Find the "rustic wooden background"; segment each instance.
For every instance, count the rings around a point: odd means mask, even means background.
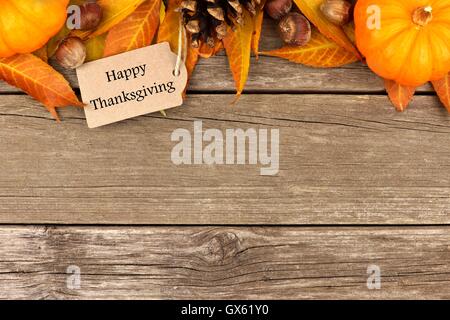
[[[406,113],[397,113],[389,103],[380,80],[360,63],[333,70],[311,69],[267,56],[253,62],[246,92],[238,104],[232,105],[234,86],[224,55],[200,62],[191,84],[185,106],[167,111],[167,118],[152,114],[93,130],[87,129],[82,110],[68,108],[60,113],[64,120],[60,125],[37,103],[14,88],[0,83],[0,298],[159,298],[178,299],[201,298],[280,298],[450,298],[450,118],[429,86],[422,87]],[[259,166],[174,166],[170,159],[172,131],[178,128],[191,129],[195,119],[202,120],[204,128],[280,128],[280,173],[275,177],[259,176]],[[382,289],[370,290],[366,287],[368,265],[379,265],[382,275]],[[81,268],[81,288],[73,290],[66,287],[67,269],[72,264]],[[271,24],[266,23],[262,48],[269,49],[280,45]],[[65,73],[76,88],[75,73]]]

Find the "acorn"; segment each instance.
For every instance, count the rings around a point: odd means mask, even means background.
[[[289,45],[300,46],[306,45],[310,41],[311,37],[311,27],[310,23],[301,13],[292,12],[288,14],[279,22],[278,27],[281,38],[285,43]]]
[[[272,18],[276,20],[278,20],[282,18],[287,14],[289,13],[292,7],[292,0],[269,0],[265,5],[265,10],[268,15]]]
[[[86,58],[86,48],[82,40],[76,37],[69,37],[62,41],[57,50],[55,54],[55,57],[58,63],[63,67],[69,69],[75,69],[83,64]]]
[[[341,26],[347,24],[350,20],[352,4],[348,1],[344,0],[326,0],[320,5],[320,10],[327,20],[336,25]]]
[[[103,10],[101,6],[94,1],[88,1],[81,5],[80,6],[80,30],[92,30],[98,27],[103,17]]]

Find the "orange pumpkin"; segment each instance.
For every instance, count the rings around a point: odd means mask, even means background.
[[[356,38],[358,48],[366,57],[367,63],[372,70],[383,78],[390,79],[407,86],[418,86],[429,81],[441,79],[450,71],[450,0],[358,0],[355,9],[355,16]]]
[[[66,21],[67,14],[66,10],[69,0],[0,0],[0,57],[8,57],[18,53],[30,53],[40,48],[46,44],[48,40],[58,32]]]

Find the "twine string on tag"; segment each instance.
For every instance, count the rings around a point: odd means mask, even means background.
[[[176,63],[175,65],[174,74],[175,76],[179,76],[181,72],[180,71],[181,66],[184,62],[186,58],[187,52],[187,46],[186,31],[183,25],[182,20],[182,15],[180,15],[179,26],[178,46],[178,50]]]

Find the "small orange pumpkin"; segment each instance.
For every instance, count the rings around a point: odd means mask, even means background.
[[[0,0],[0,57],[8,57],[18,53],[30,53],[44,46],[50,38],[56,34],[62,27],[66,20],[67,14],[66,10],[69,0]]]
[[[393,80],[403,85],[410,86],[418,86],[427,82],[443,78],[450,70],[450,0],[358,0],[355,9],[355,17],[356,39],[358,48],[366,57],[367,63],[372,70],[383,78]]]

